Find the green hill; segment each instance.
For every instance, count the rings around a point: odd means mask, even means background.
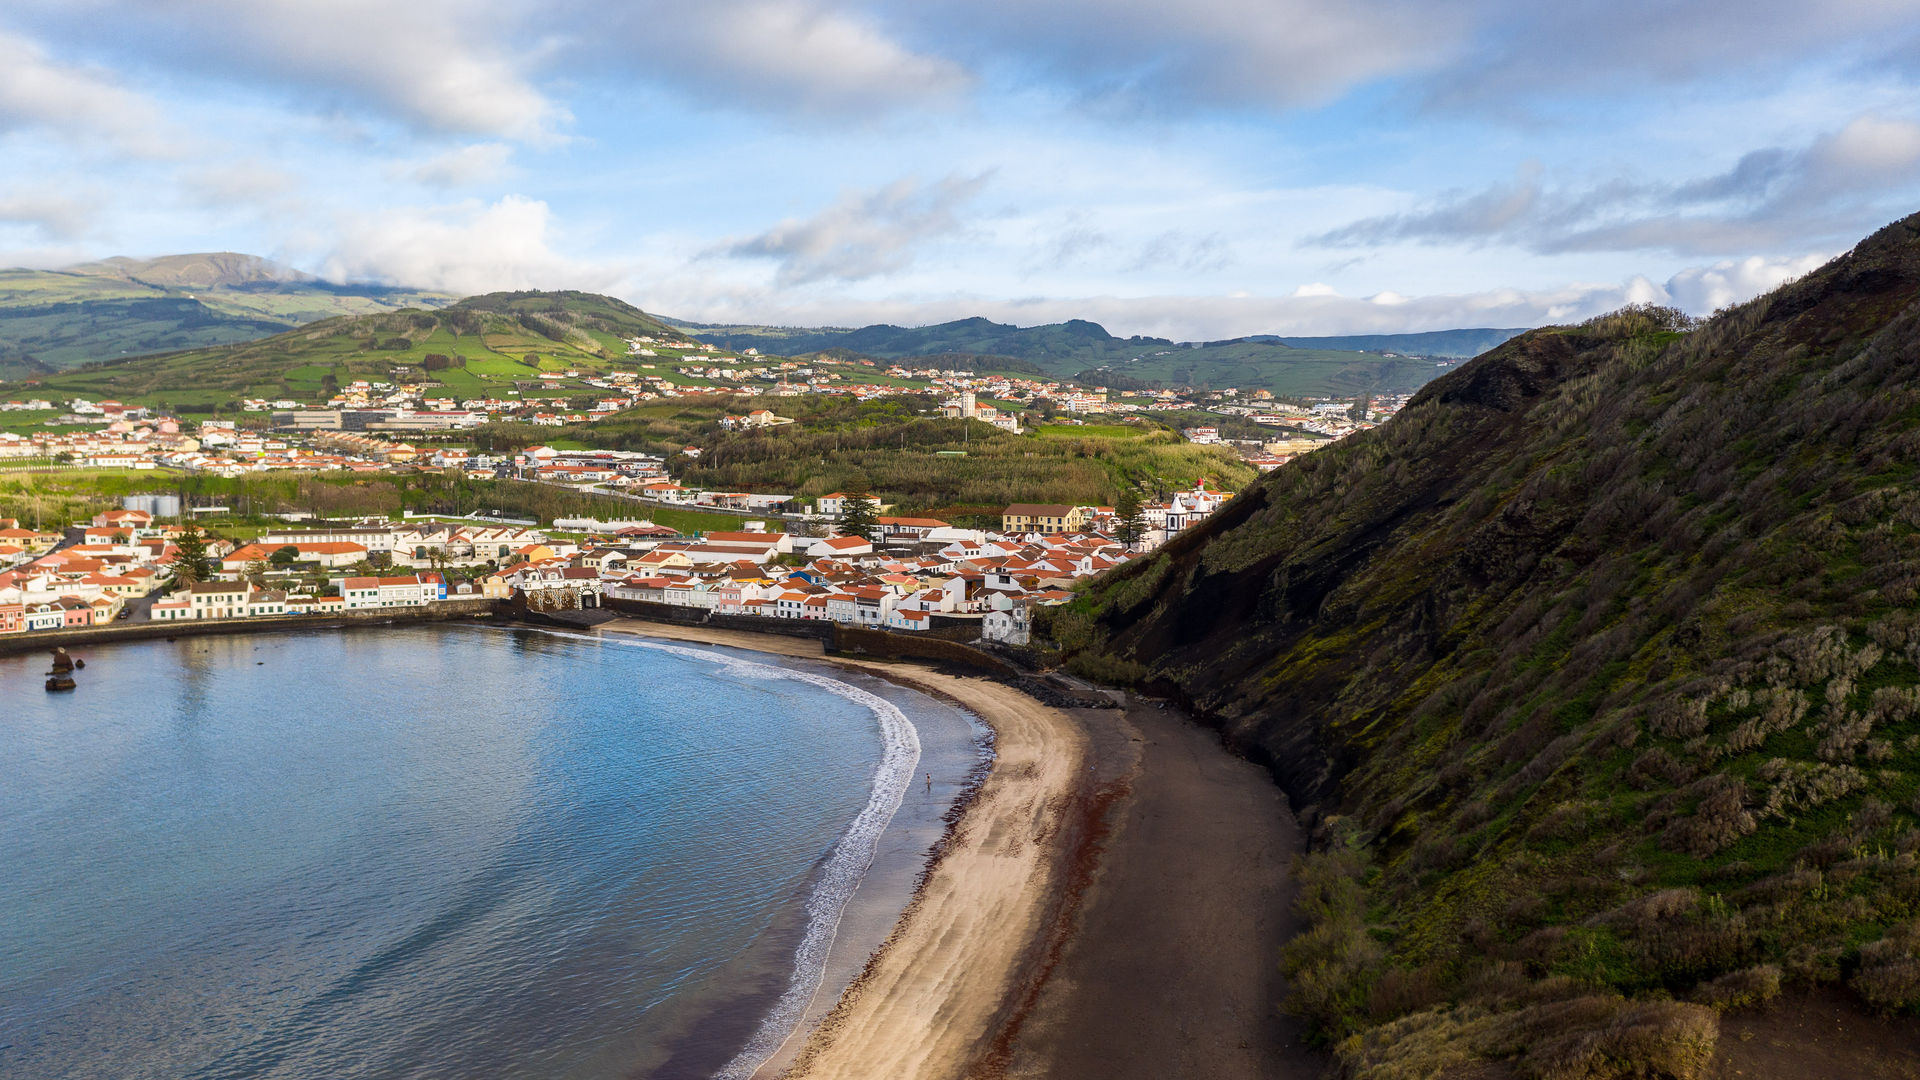
[[[1920,494],[1914,487],[1920,432],[1920,215],[1885,229],[1816,273],[1699,325],[1660,309],[1631,309],[1578,326],[1533,330],[1431,384],[1392,421],[1279,468],[1201,527],[1104,579],[1051,630],[1077,669],[1180,698],[1278,775],[1319,849],[1299,874],[1300,910],[1312,924],[1286,952],[1294,1008],[1336,1045],[1343,1076],[1703,1077],[1722,1009],[1765,1002],[1780,986],[1843,984],[1872,1008],[1911,1015],[1920,1005]]]
[[[437,307],[453,301],[453,296],[405,288],[334,285],[250,255],[212,253],[139,260],[117,258],[56,270],[0,269],[0,378],[44,374],[100,360],[256,339],[324,318],[414,307]]]
[[[648,336],[664,343],[688,344],[679,334],[638,309],[609,297],[577,292],[513,292],[472,297],[436,310],[409,310],[331,318],[258,340],[91,365],[38,378],[28,384],[35,395],[104,398],[198,410],[227,407],[245,397],[316,402],[353,380],[390,381],[398,378],[443,384],[456,398],[519,389],[528,396],[591,392],[565,372],[599,373],[617,365],[630,368],[626,338]]]
[[[830,350],[889,360],[928,359],[948,355],[1007,357],[1022,361],[1055,378],[1072,378],[1085,371],[1091,380],[1102,371],[1137,382],[1211,389],[1234,387],[1291,395],[1350,396],[1365,393],[1406,393],[1418,389],[1442,370],[1431,361],[1380,355],[1348,348],[1294,348],[1273,339],[1243,339],[1204,343],[1182,343],[1151,337],[1116,338],[1098,324],[1082,320],[1024,328],[975,317],[916,329],[880,324],[857,329],[813,329],[675,324],[698,338],[731,349],[755,348],[778,355],[805,355]]]

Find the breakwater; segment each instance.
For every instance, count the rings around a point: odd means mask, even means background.
[[[0,635],[0,656],[17,655],[65,647],[69,648],[136,641],[218,635],[345,629],[403,624],[460,621],[495,617],[503,611],[501,602],[487,598],[443,601],[413,609],[387,609],[316,616],[274,616],[238,619],[127,622],[101,626]]]

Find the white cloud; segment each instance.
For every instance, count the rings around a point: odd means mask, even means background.
[[[513,147],[498,141],[460,146],[423,160],[401,165],[395,170],[401,176],[433,187],[450,188],[497,181],[506,175],[514,152]]]
[[[78,238],[92,228],[95,210],[91,204],[51,190],[0,194],[0,224],[28,227],[49,239],[64,241]]]
[[[1688,268],[1672,276],[1664,288],[1664,300],[1690,312],[1707,313],[1728,305],[1741,302],[1810,273],[1830,259],[1831,255],[1807,255],[1793,258],[1772,258],[1756,256],[1718,262],[1709,266]]]
[[[369,281],[442,290],[462,294],[515,289],[605,289],[615,278],[607,269],[563,256],[554,250],[550,236],[552,216],[547,203],[515,195],[488,205],[472,202],[446,207],[407,208],[347,217],[338,224],[336,247],[322,259],[320,275],[336,282]]]
[[[928,185],[908,177],[871,192],[849,192],[833,205],[810,219],[790,219],[756,236],[732,242],[716,253],[741,258],[771,258],[779,260],[778,282],[790,286],[831,279],[851,281],[875,277],[903,269],[913,261],[917,248],[927,241],[954,234],[962,228],[956,211],[973,199],[986,184],[990,174],[984,173],[969,177],[952,176]]]
[[[513,6],[452,0],[409,0],[404,5],[374,0],[204,0],[192,6],[202,23],[218,23],[222,39],[243,38],[248,52],[276,72],[355,91],[433,129],[537,140],[551,137],[566,113],[531,84],[518,58],[537,46],[521,37],[531,29],[520,24]]]
[[[948,101],[971,86],[971,76],[954,61],[905,47],[866,13],[814,0],[707,0],[698,4],[648,3],[632,8],[617,39],[624,50],[618,59],[632,63],[642,75],[670,74],[679,90],[700,98],[784,111],[831,113],[888,111],[904,105]]]
[[[942,37],[983,42],[976,51],[997,61],[1022,61],[1095,97],[1117,97],[1134,106],[1155,109],[1219,105],[1283,108],[1324,103],[1372,80],[1404,76],[1439,66],[1464,45],[1471,22],[1446,6],[1385,0],[1354,0],[1336,5],[1303,0],[1187,0],[1177,5],[1151,0],[938,0],[924,4]]]
[[[191,201],[215,207],[257,206],[279,200],[299,187],[299,179],[288,170],[254,159],[243,159],[192,170],[182,176],[182,188]]]
[[[1818,267],[1826,257],[1813,255],[1788,259],[1747,259],[1684,269],[1662,284],[1638,275],[1616,283],[1573,283],[1546,289],[1499,288],[1467,293],[1406,296],[1386,290],[1367,297],[1346,297],[1323,285],[1303,286],[1287,296],[1235,294],[1052,297],[1015,300],[975,295],[919,296],[873,299],[834,297],[803,298],[775,290],[744,288],[714,281],[678,280],[629,297],[640,306],[699,321],[809,326],[855,326],[877,323],[917,326],[975,316],[1027,326],[1082,318],[1100,323],[1117,336],[1140,334],[1189,341],[1219,340],[1256,334],[1325,335],[1411,332],[1468,327],[1513,327],[1571,323],[1633,303],[1672,304],[1699,314],[1752,297]]]
[[[1920,125],[1910,121],[1865,114],[1856,118],[1839,131],[1818,139],[1806,154],[1809,180],[1831,188],[1855,188],[1889,177],[1911,181],[1913,168],[1920,163]]]
[[[303,94],[320,113],[339,107],[343,99],[367,103],[425,129],[538,141],[553,141],[568,114],[533,85],[528,72],[553,50],[540,36],[539,8],[522,0],[204,0],[156,3],[151,0],[16,0],[26,9],[39,9],[76,36],[85,36],[138,62],[190,72],[194,77],[223,76]]]
[[[145,157],[167,157],[176,152],[165,132],[159,109],[150,99],[126,89],[109,73],[96,69],[58,63],[37,42],[0,29],[0,131],[34,126],[63,136],[102,139],[119,150]]]
[[[1920,188],[1920,124],[1867,114],[1796,149],[1770,147],[1747,153],[1725,171],[1677,183],[1618,178],[1582,187],[1550,187],[1537,163],[1524,165],[1515,180],[1474,191],[1448,191],[1410,210],[1362,219],[1307,239],[1308,244],[1332,247],[1375,247],[1406,241],[1427,244],[1511,244],[1542,253],[1664,250],[1687,255],[1738,253],[1830,241],[1877,225]]]

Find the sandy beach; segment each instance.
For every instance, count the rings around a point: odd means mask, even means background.
[[[986,720],[997,732],[997,760],[937,864],[865,971],[791,1058],[762,1069],[762,1078],[949,1078],[995,1076],[1317,1076],[1325,1061],[1301,1048],[1297,1031],[1278,1019],[1277,945],[1289,929],[1285,866],[1300,842],[1279,793],[1261,771],[1221,750],[1210,734],[1148,704],[1123,710],[1058,710],[990,680],[945,674],[923,667],[825,656],[818,641],[621,619],[601,630],[831,660],[953,699]]]
[[[834,658],[834,662],[884,675],[954,699],[990,722],[997,734],[996,761],[949,846],[879,953],[837,1006],[811,1034],[784,1075],[795,1078],[956,1077],[971,1074],[991,1051],[989,1033],[1000,1030],[1023,982],[1029,979],[1056,905],[1066,867],[1061,827],[1084,796],[1088,739],[1072,719],[1006,686],[920,668]],[[622,620],[601,630],[731,646],[792,656],[822,657],[821,645],[810,640]]]

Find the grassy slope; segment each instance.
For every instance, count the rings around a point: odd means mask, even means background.
[[[857,403],[846,399],[808,396],[779,400],[776,409],[800,423],[756,431],[722,433],[716,423],[723,414],[742,412],[758,403],[745,398],[677,399],[650,402],[605,421],[568,430],[569,437],[590,445],[673,454],[691,443],[706,451],[696,464],[684,466],[683,482],[708,489],[785,493],[804,498],[865,487],[901,510],[992,514],[1011,501],[1107,505],[1128,485],[1151,491],[1184,488],[1203,477],[1231,491],[1252,482],[1256,472],[1220,447],[1195,446],[1161,425],[1044,426],[1019,437],[982,422],[938,419],[912,412],[926,401],[897,399]],[[480,443],[507,448],[550,440],[551,428],[482,429]]]
[[[1698,1075],[1715,1029],[1711,1013],[1664,999],[1764,998],[1775,981],[1844,982],[1883,1009],[1920,1006],[1920,591],[1920,497],[1912,486],[1920,417],[1920,216],[1889,227],[1822,271],[1683,334],[1645,314],[1524,335],[1432,385],[1393,422],[1283,467],[1192,535],[1110,577],[1054,627],[1081,670],[1183,696],[1277,772],[1324,847],[1305,873],[1303,909],[1317,925],[1291,948],[1296,1007],[1338,1040],[1350,1075],[1395,1075],[1393,1067],[1507,1057],[1523,1075]]]
[[[336,286],[316,280],[272,276],[278,268],[246,256],[204,255],[144,261],[117,260],[59,271],[0,270],[0,377],[20,377],[120,357],[254,339],[327,317],[443,305],[455,298],[427,291],[371,286]]]
[[[1236,340],[1189,346],[1151,337],[1116,338],[1094,323],[1079,320],[1044,326],[1021,328],[976,318],[917,329],[880,325],[851,330],[754,327],[718,327],[693,330],[697,337],[731,348],[755,347],[770,353],[803,354],[834,348],[889,359],[947,354],[1008,356],[1031,363],[1055,378],[1103,367],[1128,378],[1202,388],[1263,388],[1282,394],[1345,396],[1364,392],[1391,393],[1414,391],[1439,371],[1432,363],[1342,350],[1289,348],[1274,341]]]
[[[578,293],[503,293],[471,298],[437,311],[405,311],[330,319],[264,339],[83,368],[43,378],[17,393],[56,397],[78,395],[207,410],[254,397],[318,401],[328,374],[342,386],[356,379],[389,380],[395,366],[412,367],[411,380],[442,382],[452,395],[503,394],[519,381],[550,379],[561,384],[556,392],[528,386],[529,394],[593,393],[592,388],[565,380],[560,373],[572,369],[594,372],[637,367],[620,338],[631,335],[679,337],[646,314],[611,298]],[[420,367],[429,353],[466,358],[466,366],[428,373]],[[541,359],[536,369],[522,362],[530,352]],[[388,348],[404,338],[406,349]]]

